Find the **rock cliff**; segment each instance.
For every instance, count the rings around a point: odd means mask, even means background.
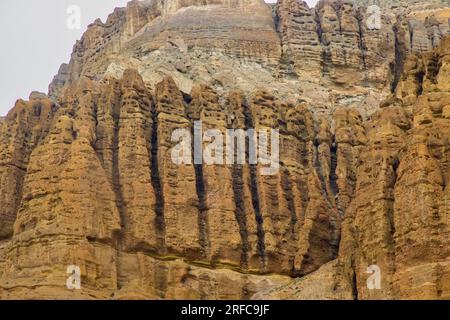
[[[372,299],[449,299],[449,189],[447,182],[449,172],[449,123],[448,107],[449,97],[448,84],[449,37],[435,51],[415,56],[411,56],[405,64],[405,70],[394,96],[385,103],[380,110],[373,114],[365,129],[366,142],[360,150],[354,171],[357,179],[353,199],[345,212],[338,258],[314,273],[285,286],[259,293],[255,298],[320,299],[340,299],[345,298]],[[367,284],[367,268],[372,265],[378,265],[382,272],[380,290],[369,290]]]
[[[271,6],[259,0],[205,1],[150,0],[134,1],[112,13],[105,23],[97,19],[74,46],[70,64],[63,64],[50,85],[48,95],[33,92],[28,102],[20,100],[0,123],[0,299],[28,298],[105,299],[311,299],[450,299],[449,187],[450,171],[450,41],[449,30],[450,6],[448,1],[378,1],[381,23],[376,29],[366,22],[372,17],[367,1],[323,0],[313,9],[302,1],[282,0]],[[174,131],[195,132],[197,123],[224,135],[230,130],[279,130],[279,169],[272,175],[261,175],[262,165],[245,161],[235,164],[175,163],[172,156]],[[81,290],[69,290],[66,286],[67,268],[74,265],[81,269]],[[381,270],[381,288],[369,290],[367,268],[375,265]]]

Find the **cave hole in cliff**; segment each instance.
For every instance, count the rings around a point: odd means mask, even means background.
[[[190,94],[183,92],[182,91],[183,100],[186,104],[190,104],[192,101],[192,96]]]
[[[423,91],[423,81],[425,76],[425,72],[422,70],[416,74],[416,78],[418,85],[417,95],[419,96],[422,95]]]

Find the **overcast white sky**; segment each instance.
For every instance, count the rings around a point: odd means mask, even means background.
[[[104,22],[108,15],[116,7],[124,7],[129,0],[41,0],[37,1],[23,0],[0,0],[0,37],[2,44],[0,52],[0,116],[4,115],[11,109],[18,98],[28,99],[29,93],[35,90],[47,93],[49,84],[62,62],[68,62],[75,41],[80,38],[88,24],[92,23],[96,18],[101,18]],[[68,8],[72,5],[78,5],[81,10],[81,29],[71,29],[67,28]],[[318,0],[307,0],[310,6],[315,4]],[[276,2],[276,0],[267,0],[267,2]]]

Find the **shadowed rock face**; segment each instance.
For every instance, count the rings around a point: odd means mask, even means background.
[[[449,298],[449,207],[448,200],[450,116],[449,40],[443,18],[449,13],[444,0],[393,8],[391,1],[382,2],[383,16],[380,30],[367,30],[365,7],[346,1],[321,1],[313,10],[301,1],[281,0],[272,8],[261,1],[170,1],[134,1],[110,15],[106,23],[95,21],[76,45],[70,63],[61,67],[47,94],[31,93],[29,101],[18,101],[0,125],[0,298],[234,299],[265,298],[301,299],[310,298]],[[174,130],[194,131],[194,121],[202,121],[203,129],[213,129],[224,134],[229,129],[277,129],[280,133],[280,169],[272,176],[261,175],[261,164],[174,164],[171,155],[177,143],[171,140]],[[82,290],[67,290],[67,266],[79,265],[82,276]],[[382,271],[381,290],[368,290],[366,269],[376,264]]]

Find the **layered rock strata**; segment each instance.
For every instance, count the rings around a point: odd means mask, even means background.
[[[450,73],[448,69],[449,47],[448,38],[433,52],[410,57],[405,65],[405,70],[394,96],[386,102],[380,110],[373,115],[363,131],[367,142],[360,150],[354,170],[356,181],[353,198],[345,213],[338,259],[334,262],[324,266],[318,271],[286,286],[260,293],[254,298],[325,299],[449,299],[449,208],[448,204],[449,144],[450,123],[448,114],[449,92],[448,86]],[[372,265],[379,268],[381,284],[377,290],[371,290],[367,283],[372,273],[367,271]]]
[[[8,298],[16,296],[37,297],[77,296],[101,298],[114,297],[183,298],[187,291],[194,290],[189,296],[208,298],[220,297],[249,298],[260,286],[227,296],[214,292],[202,293],[189,287],[199,285],[198,280],[180,281],[174,279],[191,278],[189,265],[198,266],[199,277],[209,273],[220,285],[230,277],[242,279],[244,288],[254,282],[273,283],[286,282],[289,276],[309,273],[336,256],[340,219],[333,194],[324,192],[322,188],[332,191],[329,181],[331,157],[329,142],[324,137],[321,148],[315,144],[316,134],[311,112],[303,105],[282,104],[267,92],[255,92],[249,101],[239,92],[231,93],[228,100],[220,101],[213,90],[204,86],[195,87],[190,98],[184,97],[171,78],[165,78],[152,93],[135,70],[126,70],[122,80],[109,79],[99,82],[83,79],[66,88],[58,105],[48,104],[52,113],[41,112],[48,125],[46,134],[33,149],[23,165],[26,169],[18,187],[21,197],[13,218],[14,228],[5,218],[5,262],[1,279],[3,295]],[[178,165],[170,158],[173,149],[172,134],[177,129],[193,130],[195,120],[201,120],[205,129],[256,129],[280,127],[281,163],[283,169],[273,176],[261,176],[261,165]],[[65,292],[66,267],[72,265],[80,266],[83,276],[83,290],[75,293]],[[24,110],[19,103],[3,123],[8,129],[18,125],[18,119],[10,115],[22,111],[27,117],[36,113],[32,99]],[[155,277],[156,283],[143,283],[149,272]],[[321,135],[331,136],[327,128],[322,128]],[[16,144],[7,140],[5,150]],[[25,128],[24,136],[28,136],[31,129]],[[263,277],[268,273],[280,275]]]
[[[0,298],[133,299],[234,299],[265,298],[302,299],[378,299],[449,298],[449,206],[448,202],[450,110],[448,18],[450,14],[447,1],[411,2],[380,1],[381,26],[375,30],[366,23],[370,13],[363,2],[321,0],[314,9],[299,1],[281,0],[272,8],[259,0],[169,1],[131,1],[126,8],[116,9],[106,22],[95,21],[76,45],[69,64],[63,65],[49,88],[49,96],[34,92],[28,101],[19,100],[0,125]],[[266,165],[250,163],[251,138],[246,140],[246,156],[229,161],[219,152],[209,153],[219,161],[196,163],[193,136],[199,123],[216,134],[196,146],[207,152],[213,143],[225,145],[227,132],[279,130],[279,167],[270,175],[261,174]],[[177,164],[172,155],[179,142],[172,138],[175,131],[190,135],[189,161]],[[66,285],[70,265],[81,269],[81,290],[70,290]],[[368,269],[381,271],[381,287],[371,291],[367,285]]]

